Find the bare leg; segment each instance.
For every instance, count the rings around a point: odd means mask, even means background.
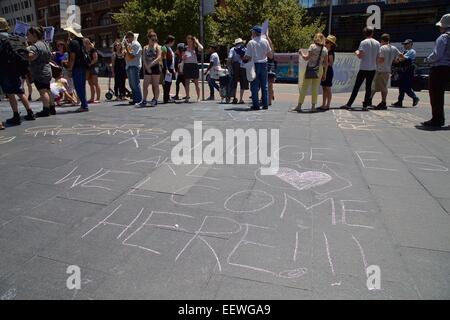
[[[159,83],[160,79],[160,75],[153,75],[152,78],[152,89],[154,97],[154,99],[158,100],[159,99],[160,91],[160,85]]]
[[[194,81],[195,86],[197,95],[197,101],[201,100],[200,99],[201,94],[200,91],[199,80],[197,79],[195,80]]]
[[[148,89],[151,82],[151,76],[149,75],[145,75],[143,85],[143,101],[147,101],[148,93]]]

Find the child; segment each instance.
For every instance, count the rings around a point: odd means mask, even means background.
[[[69,85],[67,80],[62,77],[62,73],[60,72],[55,74],[55,82],[51,83],[50,88],[56,104],[59,108],[63,104],[60,102],[64,100],[74,105],[77,103],[76,101],[68,92]]]

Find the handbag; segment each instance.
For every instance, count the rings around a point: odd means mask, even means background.
[[[318,79],[319,77],[319,68],[321,57],[323,50],[323,46],[321,46],[321,48],[317,62],[315,66],[312,67],[308,65],[305,71],[305,79]]]

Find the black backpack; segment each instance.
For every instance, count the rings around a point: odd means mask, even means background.
[[[80,60],[82,66],[87,69],[90,65],[92,61],[90,56],[89,52],[86,51],[86,48],[83,42],[83,39],[77,37],[76,42],[77,40],[80,46],[80,51],[81,57],[79,58],[79,62]]]
[[[6,37],[0,39],[2,49],[0,53],[2,58],[2,64],[11,71],[15,71],[19,76],[23,77],[29,72],[29,68],[30,64],[28,60],[28,56],[29,52],[25,46],[23,45],[23,41],[17,36],[9,35],[6,39]]]

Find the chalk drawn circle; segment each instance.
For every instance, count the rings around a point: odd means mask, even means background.
[[[224,204],[224,208],[229,211],[235,213],[254,213],[265,209],[273,205],[275,201],[274,196],[264,191],[258,190],[243,190],[232,195],[226,200]],[[232,202],[237,200],[234,199],[239,199],[239,197],[249,198],[253,194],[257,194],[262,195],[267,198],[266,201],[261,201],[259,207],[251,210],[237,210],[237,208],[233,208]],[[242,202],[236,201],[240,203]]]

